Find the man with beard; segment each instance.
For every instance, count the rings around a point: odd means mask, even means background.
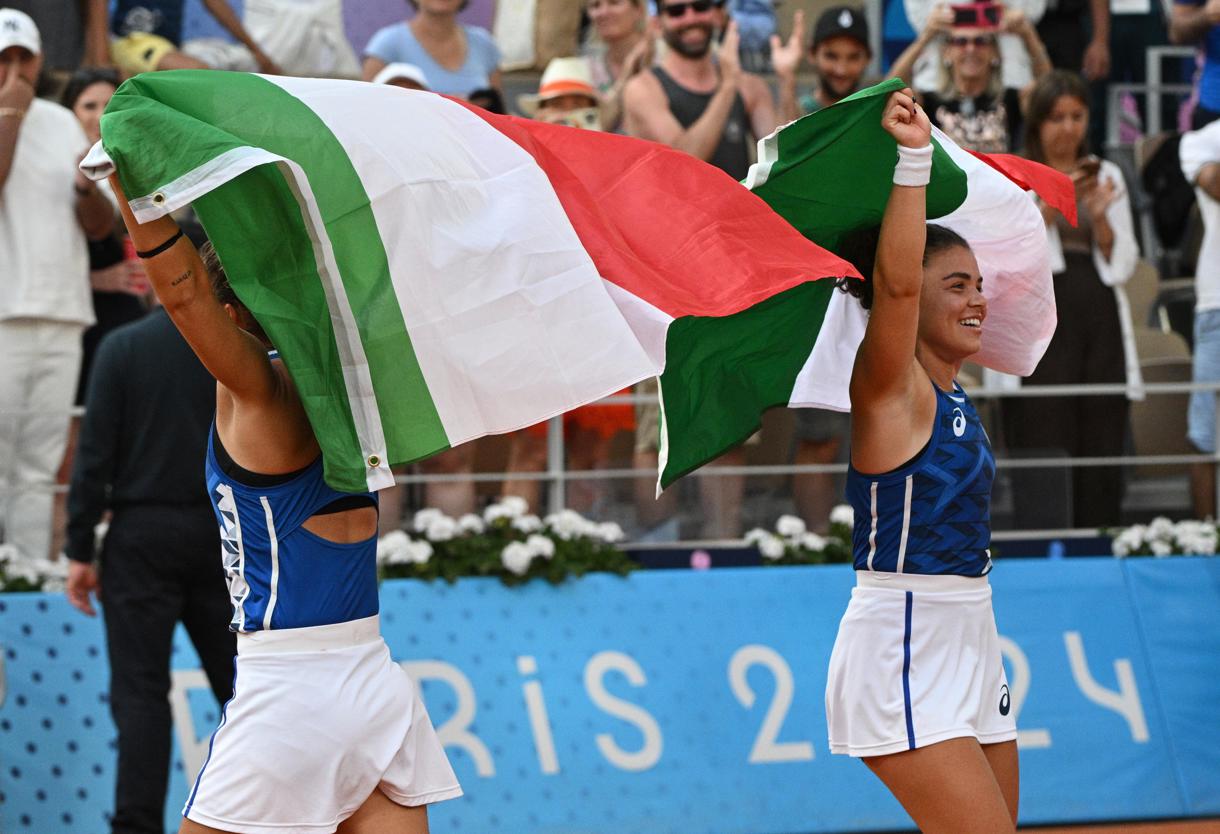
[[[803,13],[798,10],[794,15],[792,37],[782,46],[778,37],[772,38],[772,63],[779,82],[780,110],[786,120],[793,120],[833,104],[862,88],[862,78],[871,58],[868,26],[863,11],[847,6],[837,6],[827,9],[818,19],[809,49],[809,55],[817,74],[817,86],[808,94],[798,99],[796,77],[802,56],[804,29]]]
[[[741,71],[739,60],[739,37],[735,23],[725,24],[724,0],[658,0],[657,8],[661,32],[669,48],[659,65],[638,74],[625,86],[623,96],[626,130],[628,134],[669,145],[709,162],[739,180],[745,177],[750,164],[750,141],[770,134],[776,126],[775,110],[769,89],[760,77]],[[725,33],[713,59],[712,48],[715,34],[723,29]]]

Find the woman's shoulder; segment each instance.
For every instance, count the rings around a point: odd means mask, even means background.
[[[492,34],[484,28],[467,24],[461,24],[466,35],[469,51],[472,57],[477,56],[487,72],[491,73],[498,67],[501,55],[500,50]]]
[[[365,52],[370,54],[387,50],[397,50],[405,48],[415,43],[414,36],[406,20],[380,27],[369,40]],[[399,56],[393,55],[377,54],[376,56],[392,61]]]

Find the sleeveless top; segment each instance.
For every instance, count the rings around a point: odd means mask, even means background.
[[[719,143],[708,162],[724,171],[738,181],[746,177],[750,163],[749,149],[750,133],[750,123],[742,95],[737,92]],[[670,111],[684,128],[689,128],[702,115],[713,97],[713,93],[695,93],[680,85],[659,66],[650,69],[660,82],[668,101]]]
[[[912,460],[898,469],[879,475],[866,475],[849,466],[846,493],[854,512],[853,547],[855,570],[915,574],[981,576],[991,571],[990,546],[990,504],[995,465],[987,435],[968,397],[955,382],[952,394],[935,387],[937,408],[931,436],[925,448]]]
[[[379,610],[376,564],[376,534],[362,542],[340,543],[327,540],[301,527],[308,518],[338,501],[350,500],[353,495],[333,490],[324,481],[321,455],[306,469],[283,476],[262,476],[249,472],[240,479],[224,472],[220,460],[229,460],[213,427],[209,437],[205,468],[207,487],[220,529],[223,564],[234,612],[229,629],[240,632],[304,627],[339,623],[374,616]],[[378,498],[374,493],[355,494],[375,506]]]

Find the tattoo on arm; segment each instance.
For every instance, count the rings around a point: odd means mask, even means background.
[[[189,270],[176,277],[170,283],[170,287],[175,287],[188,280],[193,276],[193,271]]]

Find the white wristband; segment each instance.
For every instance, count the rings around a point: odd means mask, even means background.
[[[925,186],[929,183],[932,164],[933,146],[930,144],[922,148],[913,148],[898,146],[898,160],[894,170],[893,183],[897,185],[915,187]]]

